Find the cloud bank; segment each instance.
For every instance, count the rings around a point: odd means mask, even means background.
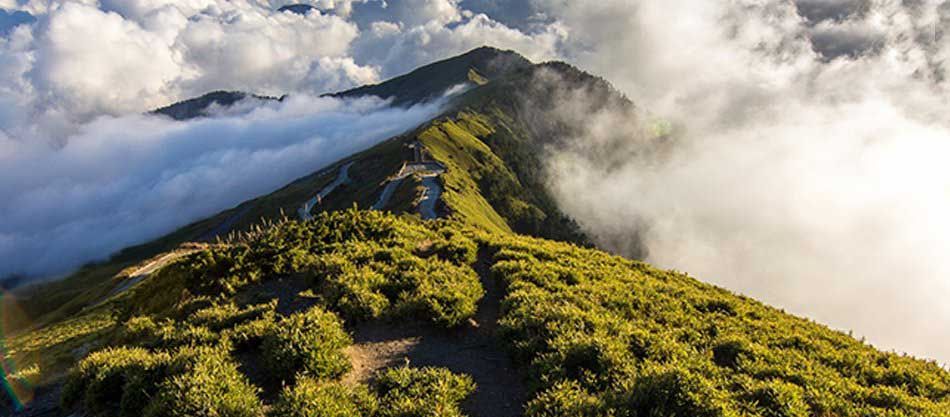
[[[414,0],[394,2],[335,0],[303,1],[314,8],[298,13],[279,9],[294,2],[274,0],[0,0],[0,229],[0,277],[10,274],[46,275],[66,272],[87,260],[100,259],[128,245],[143,242],[282,185],[338,159],[408,129],[435,114],[437,104],[415,109],[389,109],[382,103],[354,103],[312,98],[318,95],[378,81],[436,59],[445,58],[485,44],[516,48],[537,59],[552,58],[557,28],[533,34],[510,28],[484,15],[466,10],[456,0]],[[294,100],[254,111],[183,123],[140,115],[149,110],[214,90],[236,90],[274,96],[290,93]]]
[[[0,219],[0,277],[12,273],[42,275],[65,273],[89,260],[100,259],[128,246],[149,241],[187,224],[215,214],[258,195],[265,194],[351,154],[408,130],[438,114],[439,102],[406,109],[390,108],[387,103],[373,98],[348,101],[299,95],[281,102],[260,106],[245,114],[177,122],[159,116],[103,116],[83,125],[59,147],[52,148],[40,143],[23,144],[0,136],[0,164],[8,174],[0,177]]]
[[[950,168],[941,160],[950,147],[950,105],[945,75],[950,39],[945,37],[950,6],[930,2],[846,1],[760,2],[639,2],[607,1],[598,8],[559,7],[568,22],[599,22],[605,33],[587,32],[589,49],[583,49],[578,56],[630,94],[644,110],[644,122],[634,128],[611,119],[611,114],[591,114],[592,122],[575,142],[589,145],[554,150],[549,161],[553,188],[563,208],[605,245],[623,254],[639,248],[637,237],[648,250],[647,261],[673,268],[864,337],[880,347],[950,362],[950,308],[945,301],[950,293],[950,219]],[[622,161],[592,151],[590,144],[615,141],[638,150]],[[656,135],[649,120],[663,116],[677,128],[647,146],[643,142]],[[614,31],[621,26],[638,30]]]

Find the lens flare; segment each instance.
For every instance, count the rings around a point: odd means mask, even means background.
[[[0,408],[12,408],[16,410],[23,410],[33,399],[35,377],[39,374],[37,362],[28,352],[18,352],[11,346],[17,331],[29,328],[29,322],[26,315],[17,305],[14,297],[8,292],[0,290],[0,377],[2,377],[2,393],[0,393]]]

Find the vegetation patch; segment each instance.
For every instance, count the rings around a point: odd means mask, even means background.
[[[832,416],[836,417],[950,415],[950,374],[935,363],[879,351],[847,335],[700,282],[682,274],[654,269],[644,264],[576,246],[519,236],[483,233],[479,240],[493,251],[492,275],[506,283],[509,291],[504,300],[500,332],[510,350],[521,363],[529,367],[537,395],[526,408],[528,416],[673,416],[677,417],[730,416]]]
[[[364,386],[347,386],[338,382],[325,382],[311,378],[305,377],[297,380],[296,384],[286,387],[275,405],[269,414],[274,417],[369,417],[378,415],[379,406],[377,396]]]
[[[306,311],[297,313],[280,320],[265,336],[262,347],[265,362],[278,381],[292,381],[296,373],[321,379],[333,379],[341,376],[351,368],[348,358],[342,350],[353,342],[345,331],[341,321],[337,316],[318,307],[314,307]]]
[[[455,374],[443,368],[418,368],[400,367],[385,371],[377,378],[376,391],[380,398],[380,417],[463,417],[459,404],[474,391],[476,387],[470,376]]]
[[[698,417],[778,416],[787,417],[950,416],[950,373],[933,363],[879,351],[847,335],[676,273],[578,246],[470,227],[449,221],[428,222],[376,212],[349,210],[318,215],[310,222],[283,221],[228,242],[210,246],[167,267],[131,290],[98,320],[65,321],[52,333],[39,333],[32,344],[21,341],[18,348],[40,351],[50,344],[97,336],[93,351],[72,369],[62,397],[65,407],[99,415],[206,416],[318,415],[365,416],[461,416],[460,403],[475,390],[471,378],[442,369],[401,367],[381,372],[372,385],[341,386],[340,377],[350,366],[343,349],[352,342],[343,321],[415,317],[445,328],[457,326],[473,316],[484,291],[472,266],[486,253],[491,275],[505,290],[497,333],[519,365],[527,369],[533,397],[524,408],[527,416]],[[273,292],[276,279],[290,277],[309,284],[308,295]]]

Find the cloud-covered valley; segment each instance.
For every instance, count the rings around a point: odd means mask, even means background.
[[[353,101],[300,95],[259,107],[245,114],[176,122],[160,116],[103,116],[83,125],[59,147],[51,148],[42,143],[26,144],[0,137],[0,163],[6,172],[0,179],[0,193],[6,197],[0,202],[0,276],[13,273],[40,276],[63,273],[87,261],[100,259],[125,247],[149,241],[185,225],[234,206],[254,196],[265,194],[331,163],[409,129],[437,114],[440,103],[432,103],[407,109],[391,108],[385,101],[365,99]]]

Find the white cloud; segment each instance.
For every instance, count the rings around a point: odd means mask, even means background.
[[[679,0],[660,3],[615,1],[584,8],[562,4],[549,10],[582,38],[580,49],[567,51],[583,66],[605,74],[650,112],[671,118],[680,127],[674,142],[656,153],[634,155],[625,161],[609,160],[586,148],[557,151],[550,161],[554,188],[564,208],[607,245],[623,251],[639,233],[649,251],[648,261],[674,268],[866,337],[878,346],[949,361],[950,313],[945,300],[950,293],[950,264],[944,254],[950,247],[950,226],[942,214],[950,209],[950,172],[941,161],[950,143],[948,87],[939,75],[947,70],[941,59],[950,39],[929,37],[923,29],[950,11],[925,1],[914,9],[885,1],[873,1],[865,13],[849,14],[851,21],[807,23],[792,3],[755,1],[724,3]],[[829,60],[815,42],[850,42],[855,35],[879,39],[874,51],[864,49]],[[629,132],[603,115],[591,115],[600,128],[585,131],[585,139],[635,141],[639,132]],[[824,30],[834,39],[814,39],[815,32]],[[627,131],[630,137],[601,137]]]
[[[411,128],[437,114],[439,103],[407,109],[392,109],[379,100],[346,101],[297,95],[283,102],[266,105],[245,114],[178,122],[155,116],[102,117],[83,125],[59,147],[50,147],[38,142],[12,143],[0,136],[0,164],[9,174],[0,177],[0,219],[0,276],[17,273],[46,275],[67,272],[84,262],[103,258],[124,247],[149,241],[194,221],[202,219],[254,197],[269,192],[340,159]]]
[[[218,89],[231,89],[278,95],[296,91],[318,93],[346,88],[378,80],[377,68],[356,63],[350,55],[350,45],[359,34],[356,25],[339,16],[314,12],[304,16],[291,13],[278,13],[275,9],[244,1],[195,0],[183,2],[138,0],[128,2],[106,1],[100,6],[71,2],[44,8],[27,4],[26,9],[39,11],[38,18],[27,41],[0,49],[2,62],[17,62],[17,73],[0,81],[0,89],[28,90],[28,95],[17,102],[22,112],[63,118],[58,124],[75,125],[102,114],[116,115],[140,112]],[[63,132],[55,131],[47,136],[62,136]]]
[[[181,55],[170,48],[166,41],[156,34],[145,30],[134,22],[123,19],[120,15],[101,11],[97,8],[75,4],[67,4],[50,14],[36,45],[36,63],[30,74],[36,88],[48,94],[44,99],[52,106],[84,110],[77,115],[81,117],[159,105],[169,97],[169,87],[184,75]]]
[[[346,60],[349,44],[359,35],[355,26],[336,16],[313,13],[304,16],[291,13],[247,12],[234,17],[201,15],[192,18],[187,27],[180,32],[177,40],[187,63],[199,73],[184,83],[186,90],[229,88],[227,89],[243,89],[253,85],[258,92],[274,94],[290,91],[302,91],[324,92],[368,82],[376,81],[376,74],[370,69],[353,68],[355,64],[348,66],[312,65],[322,59]],[[309,80],[323,79],[310,71],[330,68],[336,77],[325,77],[334,83],[316,85],[304,83]]]
[[[466,52],[472,49],[485,45],[515,50],[532,60],[543,61],[558,58],[558,44],[565,40],[567,34],[559,24],[546,27],[543,31],[529,34],[506,26],[483,14],[476,14],[448,27],[435,21],[419,26],[405,27],[385,22],[373,24],[356,43],[357,58],[364,62],[380,67],[384,75],[391,76],[409,71],[419,66]]]

